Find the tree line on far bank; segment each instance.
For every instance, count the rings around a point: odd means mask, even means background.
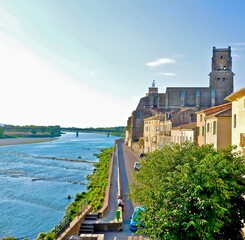
[[[5,126],[0,126],[0,139],[8,138],[27,137],[57,137],[61,136],[62,132],[62,128],[61,127],[57,125],[53,126],[39,126],[31,125],[21,126],[7,125],[3,125]],[[93,132],[97,133],[106,134],[109,132],[111,136],[113,136],[124,137],[125,135],[126,127],[120,126],[118,127],[94,128],[82,128],[83,132]],[[71,131],[74,128],[70,128]]]
[[[5,125],[0,127],[0,139],[9,138],[28,137],[57,137],[61,136],[61,130],[60,126],[37,126],[33,125],[19,126],[9,125]]]

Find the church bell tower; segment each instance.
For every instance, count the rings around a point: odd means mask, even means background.
[[[209,75],[210,79],[210,82],[211,96],[213,104],[211,105],[219,105],[224,103],[224,98],[231,94],[232,93],[234,88],[233,81],[234,74],[232,71],[232,62],[231,51],[231,47],[229,46],[228,48],[224,48],[216,49],[214,46],[213,49],[212,66],[212,70]]]

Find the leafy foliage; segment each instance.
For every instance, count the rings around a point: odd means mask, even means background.
[[[70,216],[70,220],[74,219],[75,217],[79,212],[79,205],[83,202],[85,198],[87,198],[88,204],[92,206],[93,207],[93,211],[95,211],[99,210],[102,206],[104,201],[105,191],[106,187],[108,183],[109,171],[109,167],[111,156],[113,152],[114,148],[112,146],[111,148],[103,149],[101,153],[98,156],[100,160],[95,165],[94,173],[88,176],[89,181],[88,188],[88,192],[77,193],[75,197],[75,200],[67,207],[65,216]],[[51,232],[47,233],[40,233],[37,239],[35,240],[44,240],[55,239],[55,233],[54,228]],[[61,223],[64,219],[64,217],[61,221]]]
[[[0,127],[0,138],[3,138],[4,136],[4,128],[2,127]]]
[[[32,125],[20,126],[8,125],[4,125],[6,126],[2,127],[2,130],[0,129],[0,138],[19,137],[57,137],[61,136],[61,131],[60,126],[38,126]],[[2,134],[1,133],[3,130]]]
[[[126,127],[122,126],[117,126],[119,127],[113,127],[97,128],[93,128],[93,127],[81,129],[78,131],[89,132],[93,132],[97,133],[99,132],[107,135],[108,131],[111,136],[125,137],[125,135]]]
[[[211,145],[199,146],[190,143],[186,143],[181,145],[166,146],[152,153],[141,162],[141,170],[133,175],[137,183],[131,185],[131,197],[134,201],[143,205],[147,210],[145,217],[145,227],[142,231],[152,239],[166,239],[177,240],[181,239],[186,240],[205,239],[243,239],[241,235],[240,231],[243,226],[242,221],[245,217],[245,201],[243,197],[245,192],[245,160],[232,147],[217,151]]]
[[[93,174],[92,174],[86,177],[89,179],[88,190],[88,192],[77,193],[75,199],[75,201],[70,204],[67,209],[66,214],[71,214],[71,216],[72,220],[79,211],[79,206],[82,201],[86,198],[87,198],[88,204],[92,206],[93,207],[93,211],[95,211],[99,210],[102,206],[104,201],[105,191],[106,187],[108,183],[109,171],[109,167],[111,156],[112,153],[114,148],[112,147],[110,148],[105,149],[97,156],[100,158],[99,162],[95,164],[95,168]]]

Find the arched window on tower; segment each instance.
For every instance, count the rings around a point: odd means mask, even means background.
[[[182,107],[185,106],[185,91],[181,91],[181,97],[180,95],[181,99],[181,105]]]

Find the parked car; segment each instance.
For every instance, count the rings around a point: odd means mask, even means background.
[[[140,228],[143,228],[145,226],[144,223],[144,222],[141,217],[141,213],[146,210],[143,208],[145,207],[137,206],[136,206],[132,215],[130,222],[130,230],[133,231],[137,231],[139,227]]]
[[[139,171],[140,169],[140,163],[139,162],[135,162],[134,165],[134,170]]]
[[[146,156],[146,154],[144,153],[140,153],[139,157],[142,158]]]

